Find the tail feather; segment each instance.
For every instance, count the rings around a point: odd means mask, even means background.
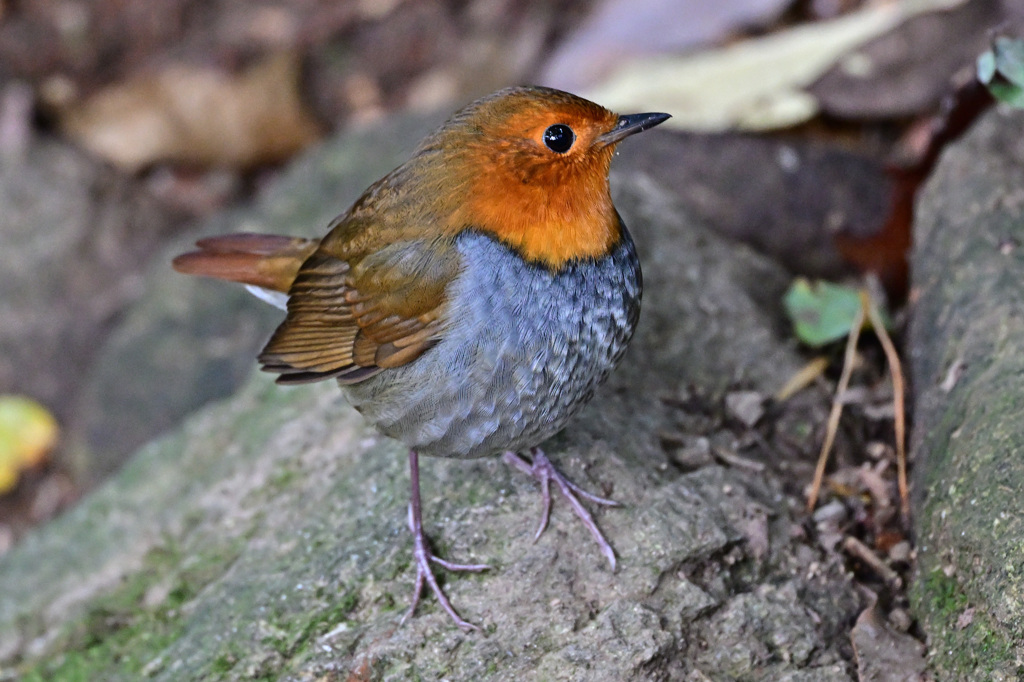
[[[172,268],[183,273],[231,281],[283,293],[288,292],[302,264],[316,249],[319,241],[297,238],[246,233],[200,239],[196,244],[199,250],[178,256],[172,262]]]

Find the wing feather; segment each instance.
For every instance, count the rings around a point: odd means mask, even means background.
[[[288,314],[265,347],[259,358],[264,370],[280,374],[278,383],[305,383],[334,377],[343,383],[356,383],[385,370],[412,362],[441,338],[447,287],[459,271],[456,251],[450,239],[408,239],[385,245],[371,245],[365,237],[365,230],[342,224],[328,236],[300,268],[288,293]],[[362,250],[353,248],[352,244],[362,245]]]

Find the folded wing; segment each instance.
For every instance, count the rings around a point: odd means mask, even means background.
[[[449,239],[406,239],[381,247],[358,249],[359,245],[329,236],[300,268],[289,291],[288,314],[259,356],[264,370],[279,373],[278,383],[289,384],[335,378],[344,383],[357,383],[384,370],[410,363],[438,341],[442,332],[446,288],[457,273],[456,253]]]

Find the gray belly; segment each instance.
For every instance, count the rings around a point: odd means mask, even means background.
[[[451,324],[439,343],[410,364],[384,372],[362,383],[345,387],[351,403],[383,432],[425,455],[468,458],[535,446],[561,429],[571,416],[585,404],[619,361],[633,333],[638,318],[642,285],[640,267],[632,241],[624,229],[623,241],[610,256],[572,265],[557,273],[521,262],[504,246],[481,234],[463,233],[457,245],[463,255],[464,269],[449,290]]]

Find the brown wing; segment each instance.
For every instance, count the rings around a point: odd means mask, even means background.
[[[458,272],[457,254],[450,239],[405,239],[377,248],[367,247],[364,229],[344,229],[342,234],[333,231],[301,267],[289,292],[288,314],[259,356],[264,370],[280,373],[279,384],[300,383],[336,377],[341,383],[356,383],[387,369],[404,365],[416,358],[440,339],[447,286]]]

